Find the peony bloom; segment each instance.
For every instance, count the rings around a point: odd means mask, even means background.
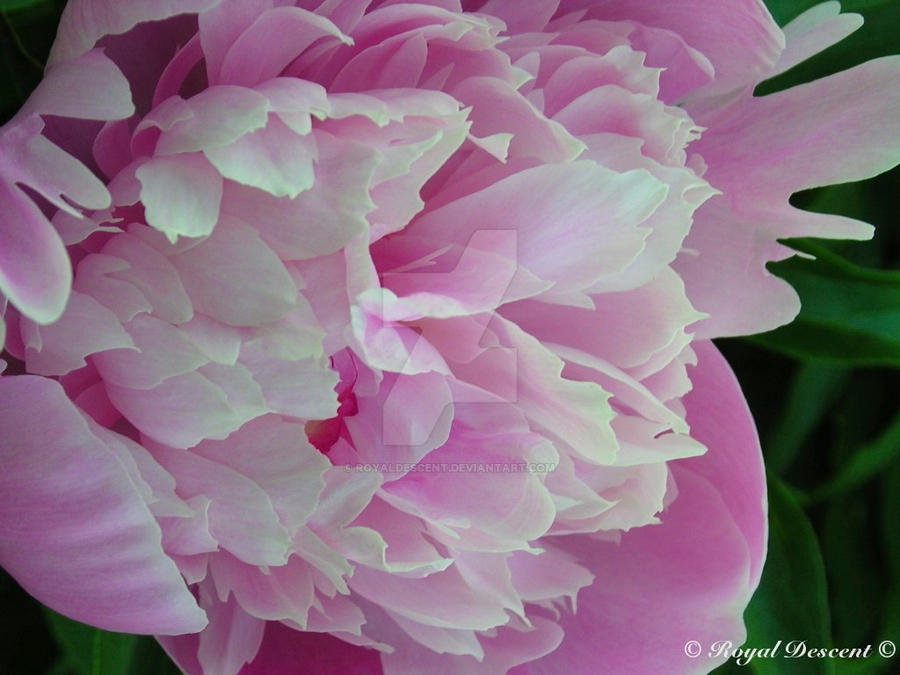
[[[900,60],[888,57],[769,97],[753,97],[754,86],[853,32],[860,20],[826,1],[779,30],[759,0],[421,0],[70,0],[42,84],[0,134],[0,283],[5,370],[0,383],[0,563],[33,596],[67,616],[111,630],[153,634],[189,674],[707,672],[722,659],[685,655],[685,642],[743,641],[742,613],[760,577],[766,538],[764,473],[755,429],[737,383],[709,338],[765,331],[790,320],[799,308],[796,294],[764,265],[791,254],[778,237],[868,237],[865,223],[795,210],[787,201],[795,190],[873,176],[900,161]]]

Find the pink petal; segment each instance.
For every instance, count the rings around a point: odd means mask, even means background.
[[[840,3],[835,0],[831,0],[814,6],[800,14],[786,25],[783,29],[786,41],[786,47],[770,76],[774,76],[786,71],[847,37],[863,25],[863,17],[858,14],[842,14]]]
[[[473,540],[490,540],[489,548],[523,548],[546,533],[552,524],[556,513],[552,498],[536,474],[522,471],[501,471],[503,466],[515,465],[548,457],[553,462],[556,458],[547,441],[539,436],[507,428],[498,422],[489,429],[472,428],[467,423],[467,409],[462,407],[456,411],[454,426],[447,442],[427,455],[422,461],[438,468],[444,465],[458,469],[438,472],[411,472],[385,486],[381,495],[391,503],[432,522],[445,524],[460,531],[462,540],[453,544],[463,549],[467,547],[467,532],[472,531]],[[479,472],[479,467],[486,465],[496,468],[496,473]]]
[[[360,557],[354,556],[354,560],[385,571],[419,577],[446,569],[452,563],[452,559],[444,557],[427,537],[428,533],[427,526],[424,520],[399,509],[379,497],[371,500],[362,513],[354,521],[357,526],[368,527],[380,536],[386,546],[379,552],[381,560],[373,560],[374,556]],[[363,476],[372,474],[353,472]]]
[[[568,164],[546,165],[519,172],[477,192],[427,213],[416,220],[408,230],[409,234],[430,238],[435,241],[466,246],[472,235],[482,229],[511,229],[516,231],[517,262],[541,279],[558,283],[551,294],[563,289],[581,291],[603,278],[620,272],[641,252],[647,231],[639,227],[665,198],[667,187],[644,170],[618,174],[591,162],[578,161]],[[549,248],[555,252],[553,256],[544,255]]]
[[[155,458],[171,473],[177,477],[178,494],[187,499],[198,496],[209,498],[209,532],[220,545],[238,558],[252,565],[283,565],[287,560],[290,543],[288,532],[280,523],[271,500],[264,490],[249,477],[225,465],[192,452],[153,444],[151,448]]]
[[[110,206],[110,195],[103,183],[83,164],[42,135],[44,124],[38,116],[32,116],[19,123],[4,127],[0,136],[0,175],[5,182],[24,184],[39,193],[55,206],[81,218],[81,213],[71,205],[70,201],[89,209],[102,209]]]
[[[368,89],[414,88],[418,84],[428,57],[428,47],[427,34],[416,33],[411,36],[407,35],[395,36],[378,45],[365,50],[349,61],[335,79],[332,86],[335,91],[364,91]]]
[[[142,312],[147,313],[153,309],[144,294],[128,282],[115,278],[112,274],[129,269],[128,263],[117,257],[101,254],[89,254],[78,263],[73,287],[77,291],[91,297],[113,312],[120,322],[126,323]]]
[[[403,646],[395,652],[381,656],[386,675],[400,675],[404,673],[433,671],[448,675],[491,675],[495,673],[516,672],[515,667],[541,657],[557,648],[563,638],[563,632],[556,623],[546,618],[534,617],[531,629],[521,630],[501,626],[494,635],[480,639],[485,655],[480,663],[470,656],[454,656],[440,655],[412,644]]]
[[[896,166],[900,152],[900,116],[895,114],[900,104],[900,92],[894,85],[900,75],[900,56],[891,56],[869,61],[846,71],[761,98],[747,97],[727,110],[692,148],[704,158],[709,166],[707,178],[714,185],[734,194],[742,201],[759,203],[760,197],[769,198],[761,204],[770,206],[775,197],[786,198],[793,192],[809,188],[870,178]]]
[[[43,378],[20,376],[0,379],[0,425],[4,442],[0,450],[4,469],[0,478],[0,514],[0,563],[35,597],[72,618],[110,630],[140,633],[174,634],[200,631],[207,622],[173,564],[162,552],[160,529],[116,455],[103,441],[92,434],[78,410],[72,406],[57,384]]]
[[[506,32],[512,34],[543,30],[558,8],[559,0],[540,0],[536,2],[531,2],[524,6],[518,0],[488,0],[478,11],[498,17],[506,22]]]
[[[248,419],[268,411],[263,407],[248,416],[244,411],[238,410],[222,388],[199,372],[195,371],[167,379],[156,387],[148,390],[138,390],[105,383],[107,393],[112,403],[134,426],[150,437],[173,446],[185,448],[195,445],[205,438],[223,438],[238,428]]]
[[[257,358],[242,357],[244,364],[260,387],[266,404],[270,411],[303,419],[329,419],[336,414],[338,405],[334,391],[338,381],[337,374],[329,368],[326,360],[320,358],[314,359],[283,360],[274,358]]]
[[[287,315],[296,303],[297,291],[293,281],[282,263],[272,251],[249,226],[227,217],[219,223],[212,235],[196,246],[171,257],[170,261],[176,268],[196,310],[226,324],[237,326],[250,326],[278,320]]]
[[[223,602],[216,601],[212,596],[212,589],[201,584],[201,602],[207,610],[210,618],[209,626],[199,636],[197,655],[203,673],[221,675],[237,675],[243,665],[252,661],[261,644],[266,623],[246,613],[235,598],[230,598]]]
[[[129,84],[116,65],[100,50],[93,50],[73,60],[59,63],[48,68],[43,79],[16,115],[17,120],[31,114],[50,115],[81,119],[116,120],[128,118],[134,113]]]
[[[461,642],[469,639],[464,631],[423,626],[414,627],[407,619],[401,625],[395,620],[396,612],[388,614],[361,600],[366,609],[367,621],[364,630],[385,644],[391,645],[394,650],[382,652],[381,659],[385,673],[389,675],[403,675],[409,673],[438,673],[450,675],[493,675],[499,673],[515,672],[514,667],[552,652],[563,638],[562,630],[551,620],[540,616],[529,617],[530,624],[505,625],[477,636],[478,646],[472,649],[483,658],[479,659],[472,655],[440,654],[425,647],[418,639],[425,638],[427,632],[431,638],[442,632],[445,639],[445,646],[450,647],[447,641],[455,640],[456,651],[460,651]]]
[[[424,120],[407,120],[387,126],[384,132],[366,133],[376,139],[375,148],[383,154],[376,168],[371,195],[378,208],[368,217],[373,226],[371,240],[376,240],[385,235],[403,229],[425,204],[420,196],[423,186],[441,167],[463,143],[467,134],[466,111],[457,112],[453,110],[439,118]],[[446,105],[446,100],[438,97],[436,92],[418,92],[418,96],[407,101],[402,98],[403,89],[400,100],[388,103],[402,110],[403,105],[422,105],[424,114],[429,114],[427,108],[432,104],[436,107]],[[416,115],[415,107],[406,111],[408,116]]]
[[[692,323],[704,317],[690,305],[680,278],[665,267],[654,280],[636,289],[617,293],[605,293],[593,295],[594,311],[577,307],[562,307],[528,300],[501,308],[502,314],[542,341],[570,346],[596,356],[620,368],[632,368],[647,362],[652,356],[665,348]],[[604,330],[604,326],[617,326],[615,331]]]
[[[558,650],[528,666],[528,673],[591,672],[604,668],[616,672],[707,672],[723,661],[702,655],[697,660],[684,657],[684,644],[693,639],[706,647],[719,639],[741,644],[745,636],[741,615],[758,580],[765,547],[765,483],[756,431],[735,379],[724,360],[709,343],[698,344],[699,364],[693,371],[695,392],[687,397],[688,419],[697,438],[710,448],[705,455],[673,463],[673,475],[679,492],[673,503],[661,514],[662,524],[637,529],[623,535],[619,544],[601,542],[583,536],[556,540],[596,576],[594,584],[580,593],[578,612],[560,620],[567,636]]]
[[[325,457],[308,442],[302,424],[282,422],[277,416],[268,416],[248,423],[223,441],[204,441],[192,450],[199,455],[225,465],[250,478],[269,495],[280,521],[292,532],[306,521],[316,509],[319,496],[325,486],[324,474],[331,465]]]
[[[203,58],[203,53],[199,36],[195,34],[187,43],[180,47],[165,67],[155,87],[151,104],[153,108],[171,96],[177,95],[194,69]]]
[[[581,137],[588,146],[582,158],[592,160],[608,168],[621,172],[639,168],[645,169],[658,179],[668,185],[668,192],[665,199],[643,224],[650,232],[644,242],[645,247],[636,260],[619,275],[602,280],[590,290],[594,293],[634,289],[651,281],[662,272],[663,266],[672,262],[680,251],[684,240],[691,228],[694,211],[717,192],[708,183],[687,167],[663,165],[642,153],[643,143],[641,139],[602,132]]]
[[[250,86],[279,75],[281,71],[312,44],[321,38],[337,38],[344,42],[350,42],[329,19],[297,7],[278,7],[261,13],[255,21],[233,41],[223,59],[220,75],[221,82]]]
[[[660,74],[659,70],[644,66],[645,55],[621,44],[601,56],[597,55],[568,57],[556,68],[544,84],[543,88],[545,100],[544,113],[552,117],[560,110],[580,96],[598,87],[606,85],[615,85],[634,93],[642,93],[657,98]]]
[[[179,236],[196,237],[209,235],[217,223],[222,192],[222,177],[201,153],[153,157],[139,167],[136,174],[141,184],[140,198],[144,205],[148,224],[163,232],[174,243]]]
[[[421,579],[409,579],[359,566],[350,581],[350,587],[368,600],[411,620],[427,625],[455,629],[486,630],[506,623],[510,619],[502,606],[469,586],[456,567],[452,566],[444,571],[435,573]]]
[[[0,291],[29,318],[40,323],[49,323],[57,319],[62,314],[69,296],[72,277],[71,265],[64,247],[56,231],[33,201],[17,188],[0,179],[0,210],[4,215],[4,221],[0,229]]]
[[[199,14],[199,34],[206,66],[207,74],[210,84],[216,84],[221,81],[220,74],[223,60],[230,47],[235,41],[257,18],[262,12],[272,9],[275,5],[274,0],[221,0],[215,3],[209,3],[210,6]]]
[[[239,675],[270,675],[275,672],[284,675],[333,675],[337,673],[348,675],[381,675],[382,670],[377,651],[354,646],[327,634],[296,631],[278,622],[270,622],[266,626],[263,642],[255,659],[241,671]]]
[[[583,147],[561,124],[548,119],[510,84],[496,78],[474,76],[467,79],[453,89],[453,95],[466,105],[473,106],[472,117],[472,132],[481,138],[498,133],[512,133],[513,137],[509,147],[509,157],[538,158],[546,162],[570,161],[579,155]]]
[[[312,187],[315,180],[313,164],[318,157],[314,135],[299,136],[276,116],[271,116],[265,127],[242,136],[231,144],[205,150],[205,155],[224,177],[239,183],[261,189],[274,196],[293,198]]]
[[[800,310],[799,298],[791,286],[765,269],[766,262],[793,256],[793,251],[775,241],[776,233],[766,234],[758,232],[759,220],[751,216],[735,215],[724,198],[714,197],[697,212],[683,251],[672,265],[683,281],[687,293],[695,307],[710,316],[697,323],[696,334],[702,338],[750,334],[770,330],[793,319]],[[814,214],[809,222],[822,222]],[[783,227],[785,221],[776,222]]]
[[[135,133],[136,137],[143,130],[158,127],[162,130],[155,148],[157,154],[187,153],[225,146],[266,125],[269,103],[265,97],[250,89],[234,86],[214,86],[204,90],[185,101],[175,97],[166,101],[141,121]]]
[[[254,225],[262,238],[283,260],[304,260],[336,252],[354,237],[369,230],[365,215],[376,208],[369,193],[369,187],[374,171],[375,153],[361,145],[343,142],[326,133],[317,131],[315,135],[318,157],[315,167],[315,188],[298,194],[294,199],[278,198],[260,190],[233,183],[226,184],[221,210]]]
[[[586,461],[596,465],[610,463],[615,457],[617,444],[610,423],[615,415],[608,402],[609,394],[592,382],[576,382],[562,377],[563,362],[537,339],[511,321],[499,319],[491,324],[491,329],[496,331],[503,346],[512,349],[491,349],[469,363],[454,366],[454,374],[460,379],[501,397],[506,402],[515,403],[535,426],[550,437],[557,439]]]
[[[628,38],[633,49],[647,54],[647,63],[662,67],[659,79],[659,99],[668,104],[675,104],[690,92],[698,89],[712,80],[716,70],[705,55],[684,41],[680,35],[670,30],[640,24]]]
[[[571,133],[581,136],[598,133],[605,133],[641,139],[643,143],[641,147],[642,153],[665,165],[680,167],[685,164],[685,147],[699,135],[699,129],[682,108],[665,105],[653,96],[641,93],[634,93],[616,85],[603,85],[582,94],[554,115],[554,119],[565,126]]]
[[[238,329],[220,323],[201,314],[196,314],[192,320],[179,326],[180,330],[211,360],[224,365],[234,365],[237,361],[241,345],[241,337]]]
[[[693,347],[699,363],[689,371],[694,389],[683,399],[692,436],[711,449],[701,457],[680,462],[721,489],[722,498],[747,541],[750,551],[750,589],[756,588],[765,556],[767,532],[765,475],[758,446],[756,429],[738,382],[727,363],[710,342],[694,342]]]
[[[402,312],[396,297],[387,289],[374,289],[357,297],[361,306],[350,307],[353,336],[358,344],[353,345],[371,368],[411,375],[433,372],[445,373],[449,371],[440,353],[416,331],[402,323],[385,320],[384,315],[398,314]]]
[[[414,375],[399,375],[387,374],[376,397],[358,397],[358,415],[343,418],[361,461],[366,462],[415,462],[433,449],[443,444],[448,437],[453,411],[452,397],[445,377],[437,373],[425,373]]]
[[[562,0],[562,10],[591,7],[591,16],[605,20],[635,21],[650,26],[668,29],[681,36],[687,44],[696,49],[708,58],[715,70],[716,77],[708,84],[693,95],[716,96],[751,87],[768,75],[784,47],[784,37],[761,0],[738,0],[722,3],[710,3],[703,0],[671,0],[661,3],[656,0],[630,0],[624,3],[619,0]],[[666,66],[665,62],[651,65]]]
[[[86,364],[85,357],[106,350],[135,349],[134,343],[115,315],[90,296],[73,291],[63,314],[58,321],[40,328],[34,327],[35,337],[26,340],[26,351],[25,358],[29,372],[44,375],[63,375]],[[29,330],[29,323],[23,323],[23,331]]]
[[[192,318],[193,308],[176,269],[166,257],[145,241],[131,233],[122,233],[109,239],[102,250],[103,253],[120,258],[128,263],[128,269],[115,272],[115,277],[132,283],[151,304],[154,315],[166,322],[180,324]],[[148,228],[135,225],[132,231],[148,230]]]
[[[653,525],[659,522],[657,515],[664,508],[667,495],[669,474],[666,465],[661,462],[626,466],[599,467],[587,465],[575,461],[578,478],[601,498],[611,505],[599,517],[592,519],[593,527],[598,530],[611,531],[624,531]]]
[[[372,502],[374,494],[381,484],[383,478],[376,472],[348,471],[344,468],[334,468],[325,474],[325,487],[318,499],[317,507],[310,520],[310,525],[315,529],[321,531],[324,536],[329,536],[348,525],[357,518],[364,509]]]
[[[187,336],[170,324],[145,314],[140,314],[124,326],[139,351],[128,349],[115,349],[96,355],[93,361],[104,381],[110,384],[137,389],[152,389],[170,377],[190,372],[207,363],[208,359],[197,349]]]
[[[240,607],[251,616],[268,621],[290,620],[305,627],[310,609],[316,601],[315,587],[312,574],[313,570],[307,562],[298,556],[291,556],[285,565],[269,567],[265,575],[258,567],[243,563],[226,552],[211,557],[210,567],[219,597],[227,597],[228,592],[233,593]]]
[[[593,575],[575,561],[572,557],[548,544],[542,543],[544,551],[536,555],[529,552],[516,552],[508,558],[512,582],[524,602],[537,602],[567,597],[571,599],[574,608],[576,598],[580,590],[591,585],[594,579]]]
[[[552,283],[528,278],[527,273],[518,269],[518,236],[514,230],[476,230],[464,247],[444,246],[441,240],[419,242],[407,237],[390,241],[380,240],[387,245],[378,247],[381,259],[395,258],[395,263],[413,256],[424,262],[395,265],[396,271],[387,271],[382,274],[382,285],[402,297],[384,307],[384,318],[394,321],[415,320],[424,317],[444,318],[488,312],[511,300],[538,294],[551,287]],[[425,250],[429,253],[420,257],[421,250]],[[387,265],[379,265],[381,270]]]
[[[410,620],[391,612],[386,612],[398,626],[418,643],[445,658],[450,655],[470,655],[478,659],[483,659],[484,653],[475,631],[429,626]]]
[[[76,58],[94,46],[103,36],[124,33],[139,23],[164,19],[178,14],[196,12],[216,4],[218,0],[124,0],[74,0],[67,4],[60,22],[57,37],[48,60],[51,64]]]
[[[331,598],[319,594],[320,608],[313,608],[309,616],[308,630],[318,632],[327,632],[336,631],[341,634],[351,634],[355,636],[361,636],[361,626],[365,621],[365,617],[355,602],[346,596],[338,594]]]
[[[159,464],[147,449],[129,438],[101,426],[93,420],[88,420],[89,427],[96,436],[105,442],[111,451],[115,452],[123,466],[127,471],[132,482],[143,496],[151,511],[157,518],[166,517],[179,517],[186,518],[194,515],[192,507],[178,497],[175,491],[176,482],[174,477]]]
[[[311,116],[321,119],[326,118],[330,109],[325,88],[319,84],[305,80],[285,77],[277,77],[257,85],[254,89],[268,98],[270,103],[270,109],[274,112],[297,134],[304,135],[310,132],[312,127]]]
[[[176,516],[158,518],[163,531],[163,549],[178,562],[179,558],[187,556],[199,556],[205,553],[215,552],[219,550],[218,542],[214,539],[209,531],[209,508],[211,501],[203,496],[196,496],[185,501],[194,511],[190,514],[180,514]]]
[[[869,238],[871,228],[850,219],[798,212],[786,203],[792,192],[818,186],[864,179],[892,168],[900,155],[900,116],[895,114],[900,102],[895,83],[900,72],[900,57],[879,58],[838,74],[762,98],[747,97],[725,111],[712,129],[693,146],[709,162],[708,180],[733,197],[715,197],[696,211],[694,227],[685,241],[685,251],[673,265],[685,281],[689,297],[698,309],[712,315],[697,328],[702,337],[744,334],[772,329],[793,319],[800,307],[792,288],[766,271],[763,264],[792,255],[791,251],[776,243],[776,238],[810,236]]]

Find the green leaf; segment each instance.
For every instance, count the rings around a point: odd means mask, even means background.
[[[44,4],[44,0],[0,0],[0,10],[6,11],[7,10],[14,10],[23,9],[39,5]]]
[[[809,497],[810,503],[820,502],[851,490],[876,477],[897,461],[900,456],[900,412],[889,425],[875,440],[858,448],[832,479],[810,493]]]
[[[772,271],[793,285],[801,297],[802,307],[800,314],[793,323],[773,331],[750,338],[755,344],[802,359],[823,360],[835,363],[900,367],[900,272],[867,269],[853,264],[819,244],[806,240],[792,240],[789,244],[801,251],[817,256],[815,260],[794,258],[771,265]]]
[[[780,26],[783,26],[804,11],[817,4],[819,4],[819,0],[766,0],[765,3],[773,17]]]
[[[865,645],[876,631],[879,617],[873,609],[878,606],[883,594],[884,580],[877,565],[877,554],[874,549],[877,541],[877,527],[869,500],[860,495],[848,495],[842,498],[830,501],[827,505],[821,531],[822,549],[829,576],[830,596],[835,644],[841,646]]]
[[[776,425],[763,444],[767,468],[780,477],[794,461],[803,444],[820,423],[846,383],[850,374],[849,369],[843,366],[818,363],[802,363],[791,380],[786,403]]]
[[[105,631],[74,621],[45,608],[47,621],[53,635],[60,647],[63,657],[55,669],[60,675],[72,673],[79,675],[178,675],[178,670],[152,637]]]
[[[137,639],[135,635],[109,632],[95,629],[93,642],[91,675],[131,675],[133,658]]]
[[[180,675],[181,671],[177,667],[154,639],[147,637],[140,637],[136,647],[133,659],[133,675]]]
[[[806,515],[797,503],[788,487],[773,476],[769,476],[769,541],[768,554],[760,585],[745,614],[748,636],[747,647],[767,648],[775,646],[780,639],[783,645],[792,640],[806,640],[808,648],[831,646],[830,617],[824,564],[816,535]],[[833,662],[828,659],[786,659],[782,657],[751,660],[752,671],[761,675],[778,675],[782,673],[826,675],[834,672]]]
[[[896,518],[900,510],[900,463],[885,473],[882,480],[881,509],[882,540],[886,554],[888,571],[887,576],[892,581],[882,590],[883,598],[881,604],[881,627],[876,638],[871,643],[877,647],[882,641],[889,640],[896,643],[900,634],[900,519]],[[864,662],[849,662],[840,664],[838,671],[841,675],[873,675],[896,671],[892,668],[897,657],[886,659],[876,655]],[[874,614],[877,605],[871,607]]]
[[[92,675],[92,661],[94,632],[98,629],[77,622],[45,608],[45,614],[50,631],[58,644],[63,655],[64,662],[79,675]]]
[[[892,578],[900,585],[900,519],[898,515],[900,511],[900,462],[885,472],[882,479],[882,503],[881,514],[882,538],[886,554],[886,561],[890,570]]]

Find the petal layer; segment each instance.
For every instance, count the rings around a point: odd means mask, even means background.
[[[33,596],[65,615],[109,630],[136,633],[175,634],[200,631],[208,623],[172,562],[161,550],[161,531],[122,462],[105,442],[92,433],[84,416],[71,404],[59,384],[39,377],[21,376],[0,379],[0,457],[3,467],[0,483],[0,563]]]

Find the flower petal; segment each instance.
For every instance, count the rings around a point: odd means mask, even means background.
[[[90,49],[104,36],[124,33],[139,23],[159,20],[183,13],[197,12],[216,4],[222,0],[74,0],[67,3],[60,21],[60,26],[47,63],[51,64],[76,58]]]
[[[0,378],[0,454],[3,466],[0,483],[0,562],[33,596],[72,618],[110,630],[140,633],[175,634],[200,631],[207,623],[172,562],[161,550],[161,531],[115,452],[91,432],[83,416],[70,402],[59,385],[45,378],[21,376]]]
[[[379,675],[383,672],[377,651],[352,645],[328,634],[296,631],[278,622],[270,622],[266,626],[263,642],[255,659],[242,671],[240,675],[270,675],[275,672],[284,675],[332,675],[337,672],[349,675]],[[297,655],[309,655],[305,659]]]
[[[715,78],[694,94],[708,96],[724,95],[751,87],[768,75],[784,48],[784,37],[761,0],[734,0],[730,2],[712,3],[702,0],[668,0],[662,3],[655,0],[562,0],[562,9],[570,10],[590,6],[592,17],[608,20],[634,21],[650,26],[672,30],[709,59],[715,70]],[[648,63],[654,66],[665,66],[665,63]]]
[[[787,204],[791,193],[809,188],[870,178],[895,166],[900,158],[900,90],[894,85],[900,75],[900,56],[877,59],[829,77],[760,98],[746,97],[724,112],[693,147],[708,163],[707,179],[726,194],[712,198],[697,210],[693,227],[674,266],[686,284],[688,296],[698,309],[712,316],[699,324],[696,332],[702,337],[717,337],[762,332],[791,321],[800,308],[796,295],[788,284],[770,274],[763,265],[794,253],[776,242],[780,238],[814,236],[867,239],[872,229],[856,220],[797,211]]]
[[[63,312],[68,299],[72,280],[71,264],[60,237],[37,206],[19,189],[0,180],[0,211],[3,215],[3,223],[0,227],[0,291],[26,316],[39,323],[49,323],[57,319]]]
[[[30,373],[45,375],[63,375],[85,365],[85,356],[108,350],[135,349],[134,343],[113,312],[103,306],[92,297],[73,290],[65,310],[58,321],[43,327],[32,326],[27,320],[22,323],[23,340],[27,331],[25,360]]]
[[[580,592],[578,613],[560,619],[567,636],[558,650],[529,666],[531,674],[586,671],[691,673],[708,672],[724,659],[684,657],[684,643],[693,639],[705,646],[722,639],[741,644],[746,636],[741,615],[758,581],[765,545],[765,486],[761,454],[753,422],[733,374],[711,343],[697,344],[699,362],[693,373],[696,393],[687,396],[688,419],[697,438],[709,447],[707,454],[671,464],[678,495],[661,516],[662,524],[644,527],[624,533],[619,544],[602,542],[588,537],[557,538],[556,543],[571,554],[596,577],[592,586]]]
[[[313,164],[317,157],[315,139],[313,135],[299,136],[276,116],[271,116],[265,127],[244,135],[229,145],[205,150],[205,155],[224,177],[242,184],[258,188],[276,197],[293,198],[312,187],[315,180]]]
[[[51,115],[80,119],[118,120],[130,117],[134,112],[129,84],[117,66],[100,50],[93,50],[76,59],[59,63],[48,68],[43,79],[18,112],[15,119],[20,119],[30,114]]]
[[[223,179],[219,173],[201,153],[192,153],[177,155],[153,157],[135,171],[141,186],[140,197],[146,210],[146,217],[149,224],[165,234],[174,243],[179,236],[196,237],[210,235],[218,219]]]
[[[773,77],[817,54],[851,34],[863,25],[863,17],[858,14],[847,13],[842,15],[840,3],[836,0],[830,0],[814,6],[802,13],[785,25],[783,29],[786,40],[786,47],[769,77]]]
[[[220,76],[222,82],[251,86],[265,80],[278,76],[282,70],[312,44],[321,38],[337,38],[344,42],[351,42],[331,21],[324,17],[297,7],[276,7],[260,14],[256,21],[238,36],[230,46],[223,59]]]
[[[226,324],[237,326],[251,326],[282,319],[294,307],[297,300],[297,291],[293,281],[282,263],[272,251],[249,226],[230,218],[223,218],[211,236],[198,245],[171,257],[170,261],[176,268],[196,310]]]

